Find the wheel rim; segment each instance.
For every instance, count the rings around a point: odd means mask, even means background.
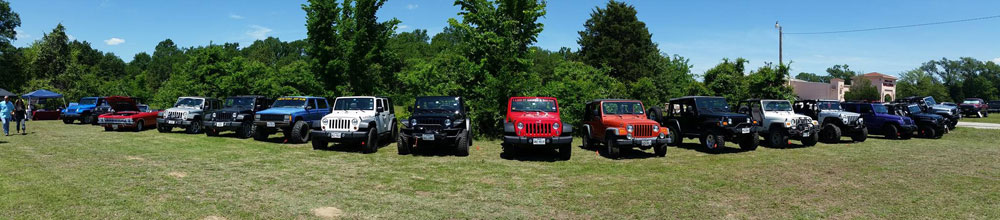
[[[717,147],[716,143],[716,139],[715,135],[710,134],[706,136],[706,147],[709,149],[714,149]]]
[[[196,121],[194,122],[193,122],[191,126],[192,126],[192,133],[199,133],[201,128],[201,123],[200,121]]]
[[[136,124],[136,130],[138,131],[142,131],[143,129],[143,123],[141,120],[140,122]]]

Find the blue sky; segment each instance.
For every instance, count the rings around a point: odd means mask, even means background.
[[[777,60],[778,36],[773,24],[779,20],[786,33],[870,28],[1000,15],[1000,1],[736,1],[686,1],[642,0],[628,2],[637,8],[639,19],[646,23],[661,51],[689,58],[694,66],[693,73],[701,74],[724,59],[742,57],[750,60],[752,68]],[[305,38],[305,15],[300,6],[306,1],[196,1],[192,0],[152,1],[99,0],[81,1],[11,0],[11,7],[21,16],[22,22],[15,45],[24,46],[38,39],[60,22],[66,26],[69,34],[75,39],[90,42],[96,49],[117,54],[127,61],[138,52],[151,52],[157,43],[168,38],[185,47],[227,42],[238,42],[244,46],[256,39],[274,36],[286,41]],[[896,74],[916,67],[927,60],[967,56],[982,60],[1000,60],[1000,19],[987,20],[922,27],[853,33],[818,35],[785,35],[784,60],[792,63],[793,73],[804,72],[824,73],[825,69],[836,64],[848,64],[856,71]],[[555,50],[561,47],[579,48],[576,41],[583,24],[595,6],[603,6],[607,1],[596,0],[548,1],[547,16],[540,21],[545,25],[536,45],[543,48]],[[459,10],[450,0],[389,0],[379,14],[381,20],[394,17],[402,21],[399,30],[427,29],[430,34],[438,33]]]

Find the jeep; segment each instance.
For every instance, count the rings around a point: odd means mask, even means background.
[[[108,113],[98,116],[98,124],[104,127],[105,131],[113,131],[127,128],[133,131],[142,131],[146,128],[156,125],[156,118],[160,111],[151,111],[147,108],[140,108],[141,104],[137,104],[137,100],[129,97],[119,96],[106,97],[107,104],[114,110]]]
[[[93,110],[100,105],[106,105],[106,101],[105,97],[85,97],[80,99],[79,103],[70,103],[69,106],[60,113],[60,117],[65,124],[72,124],[75,120],[79,120],[83,124],[90,124],[95,123],[99,114],[93,114]]]
[[[890,114],[887,107],[883,104],[879,103],[851,102],[845,102],[840,105],[847,111],[859,113],[864,120],[865,126],[868,127],[871,134],[882,135],[889,139],[908,139],[912,137],[917,128],[917,126],[911,118]]]
[[[894,103],[898,103],[917,104],[921,109],[925,113],[937,114],[943,116],[949,120],[949,129],[954,130],[958,122],[962,117],[960,111],[957,107],[941,104],[937,104],[932,96],[922,97],[918,97],[914,96],[912,97],[908,97],[896,100]]]
[[[936,114],[923,113],[918,105],[913,104],[895,103],[895,104],[886,104],[890,114],[912,118],[917,126],[917,135],[924,138],[941,138],[944,134],[948,132],[948,119]]]
[[[196,134],[203,132],[203,120],[204,112],[214,110],[220,108],[221,104],[219,100],[214,98],[200,97],[179,97],[174,106],[159,113],[157,120],[157,130],[162,133],[169,132],[176,127],[183,128],[187,134]]]
[[[408,154],[428,144],[433,145],[445,145],[449,147],[454,147],[456,156],[468,156],[468,148],[472,143],[471,122],[468,116],[468,109],[463,98],[452,96],[425,96],[415,98],[415,104],[407,109],[412,113],[410,119],[401,123],[405,126],[401,128],[397,142],[398,153],[402,155]]]
[[[963,115],[967,116],[971,115],[975,115],[980,118],[988,117],[988,111],[989,107],[983,99],[977,98],[966,98],[961,105],[959,105],[961,111]]]
[[[758,121],[761,127],[760,133],[764,135],[765,142],[770,146],[776,148],[782,148],[787,147],[790,139],[800,140],[803,146],[814,146],[818,141],[819,126],[818,121],[814,120],[808,116],[794,113],[791,103],[787,100],[748,99],[740,102],[737,108],[737,113],[750,115],[751,121]]]
[[[648,119],[641,101],[635,100],[613,99],[599,99],[586,103],[583,119],[583,147],[589,149],[596,147],[600,142],[605,148],[605,156],[614,159],[621,158],[621,151],[637,147],[643,150],[653,148],[655,156],[662,157],[666,156],[666,145],[670,142],[668,129],[660,126],[658,122]]]
[[[662,126],[667,127],[669,131],[669,146],[680,146],[685,138],[698,138],[706,149],[713,152],[717,152],[724,148],[726,141],[738,143],[742,150],[755,150],[758,145],[758,133],[760,128],[757,121],[751,120],[749,115],[732,113],[724,97],[688,96],[669,100],[664,108],[656,107],[648,109],[649,119],[656,121]]]
[[[362,153],[375,153],[383,140],[394,140],[397,133],[397,124],[392,102],[389,98],[368,96],[354,96],[350,97],[339,97],[335,99],[332,111],[321,119],[321,130],[311,132],[313,149],[324,149],[332,142],[353,144],[358,142],[362,147]]]
[[[571,147],[573,126],[561,122],[560,111],[556,98],[548,97],[511,97],[508,101],[508,105],[504,121],[504,133],[502,145],[503,155],[508,157],[516,155],[523,148],[542,148],[557,149],[561,160],[569,160],[571,156],[572,146]]]
[[[222,103],[222,108],[206,112],[203,125],[206,136],[216,136],[223,131],[235,131],[237,137],[243,139],[252,137],[256,129],[254,122],[254,116],[256,112],[266,109],[272,102],[272,100],[263,96],[236,96],[226,98]]]
[[[842,136],[848,136],[855,142],[863,142],[867,139],[868,131],[864,124],[864,119],[860,117],[860,114],[852,112],[844,111],[839,101],[833,100],[801,100],[794,103],[793,108],[796,113],[808,116],[820,122],[820,140],[827,143],[836,143],[840,142]]]
[[[320,119],[331,112],[326,98],[306,96],[285,96],[277,99],[270,108],[260,111],[255,114],[255,124],[257,128],[254,135],[254,140],[263,141],[280,129],[283,133],[287,141],[291,143],[305,143],[309,141],[311,130],[320,128]]]
[[[988,102],[988,112],[1000,112],[1000,100],[994,100]]]

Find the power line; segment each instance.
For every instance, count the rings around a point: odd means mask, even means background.
[[[825,34],[844,33],[855,32],[859,32],[880,30],[893,29],[913,27],[945,24],[954,23],[974,21],[983,20],[989,19],[1000,18],[1000,15],[994,15],[992,16],[980,17],[974,18],[946,21],[936,22],[916,24],[896,26],[892,26],[884,27],[861,29],[847,30],[834,31],[814,32],[783,33],[785,34],[794,35],[802,35]]]

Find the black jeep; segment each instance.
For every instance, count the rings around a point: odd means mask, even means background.
[[[235,96],[226,98],[223,102],[223,108],[206,112],[204,119],[204,129],[207,136],[216,136],[223,131],[235,131],[238,138],[244,139],[253,137],[256,127],[254,123],[254,114],[258,111],[266,109],[270,106],[273,100],[263,96]]]
[[[925,138],[941,138],[946,133],[950,131],[948,127],[950,120],[940,115],[927,113],[922,112],[919,106],[915,104],[894,103],[892,104],[885,104],[890,114],[911,118],[918,125],[917,136]]]
[[[665,108],[655,107],[649,109],[649,118],[659,123],[669,129],[669,145],[678,146],[683,142],[682,138],[699,138],[702,145],[711,151],[718,151],[722,149],[727,141],[738,143],[741,149],[748,150],[755,150],[758,145],[758,132],[760,128],[757,121],[751,120],[747,114],[732,113],[724,97],[687,96],[670,100]]]
[[[406,154],[411,152],[415,149],[421,149],[428,146],[439,145],[451,146],[455,147],[455,154],[459,156],[466,156],[470,153],[468,149],[472,142],[472,138],[470,120],[468,116],[468,111],[463,98],[454,96],[426,96],[424,97],[417,97],[414,105],[408,108],[411,113],[410,118],[402,122],[403,126],[399,134],[397,146],[400,154]]]

